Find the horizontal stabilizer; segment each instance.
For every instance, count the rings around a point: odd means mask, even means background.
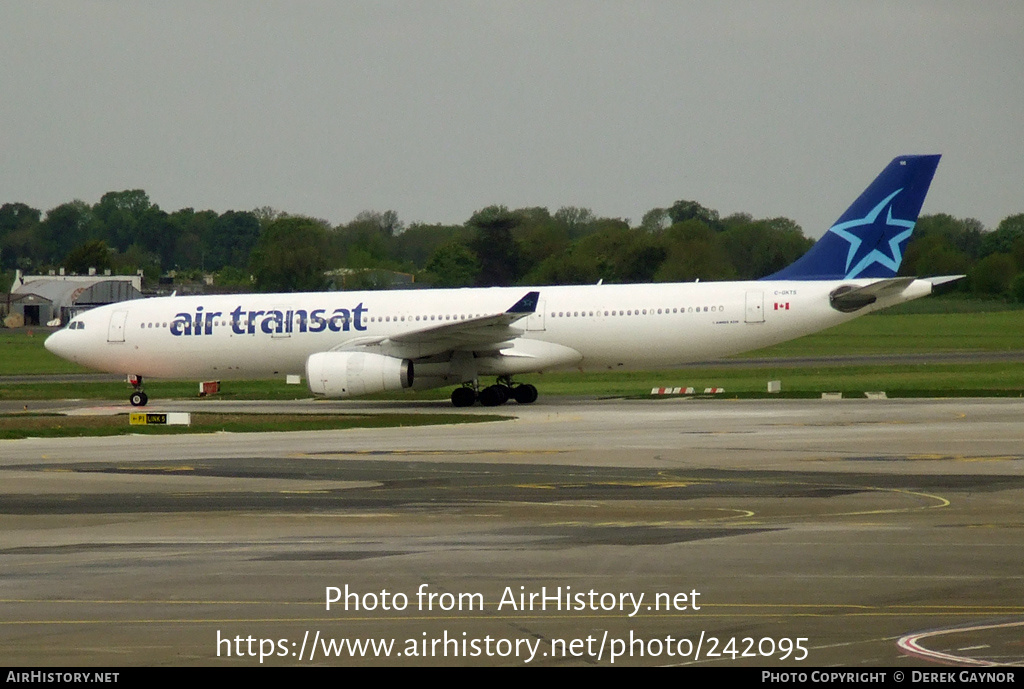
[[[940,276],[925,278],[921,278],[931,283],[932,287],[957,281],[966,277],[966,275],[952,275],[950,276]]]
[[[901,277],[881,280],[862,287],[856,287],[849,285],[840,286],[830,294],[830,303],[833,308],[844,313],[850,313],[875,303],[879,298],[901,292],[917,279],[913,277]]]

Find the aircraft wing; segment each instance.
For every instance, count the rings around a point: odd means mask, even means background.
[[[512,327],[515,322],[534,314],[539,300],[539,292],[531,291],[504,312],[460,320],[404,332],[387,337],[356,338],[336,347],[331,351],[350,351],[374,347],[379,353],[389,356],[412,359],[430,356],[448,351],[465,351],[496,350],[506,343],[520,336],[524,331],[520,328]]]

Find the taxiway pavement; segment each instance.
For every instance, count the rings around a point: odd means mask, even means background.
[[[934,661],[924,654],[908,655],[905,637],[964,663],[1021,663],[1018,623],[1024,621],[1021,502],[1024,497],[1024,399],[852,400],[573,400],[542,397],[536,405],[501,407],[510,420],[480,424],[371,430],[0,441],[0,656],[17,665],[260,665],[307,664],[610,664],[625,664],[921,666]],[[251,410],[361,413],[448,410],[446,403],[216,403]],[[208,401],[154,404],[153,411],[212,410]],[[326,607],[326,597],[346,589],[352,595]],[[378,642],[360,652],[352,643]]]

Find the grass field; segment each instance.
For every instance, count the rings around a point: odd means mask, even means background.
[[[594,374],[548,374],[533,377],[532,382],[539,387],[544,395],[645,396],[655,387],[692,387],[699,393],[706,388],[724,388],[728,396],[766,396],[767,382],[773,380],[781,381],[783,396],[816,397],[822,392],[843,392],[848,396],[859,396],[868,391],[885,391],[892,396],[910,396],[1017,395],[1024,391],[1024,364],[1006,363],[964,365],[943,364],[901,365],[896,369],[889,366],[855,366],[744,368],[699,368],[676,371]]]
[[[723,387],[729,393],[756,394],[765,391],[767,380],[782,380],[783,394],[814,395],[824,391],[843,391],[850,394],[882,389],[893,395],[1016,394],[1024,389],[1024,365],[1012,363],[980,363],[959,365],[944,364],[885,366],[780,367],[751,369],[712,366],[682,371],[583,374],[563,373],[519,377],[520,381],[536,383],[544,395],[554,394],[606,396],[648,394],[652,386]],[[915,354],[935,352],[983,352],[1024,350],[1024,310],[978,310],[979,304],[967,305],[975,310],[966,312],[962,303],[950,302],[943,313],[887,313],[865,316],[833,329],[744,355],[748,357],[813,357],[862,354]],[[26,330],[0,330],[0,375],[62,374],[88,372],[48,353],[42,346],[46,333],[38,329],[31,333]],[[11,383],[0,380],[0,399],[88,398],[125,399],[130,388],[124,383]],[[280,381],[225,382],[219,397],[230,399],[293,399],[310,397],[306,386],[289,386]],[[196,382],[146,382],[151,400],[197,396]],[[379,398],[442,399],[448,396],[447,389],[383,396]]]
[[[55,356],[45,350],[43,343],[52,329],[26,328],[18,329],[0,329],[0,375],[21,375],[44,374],[81,373],[90,372],[82,367]]]
[[[828,330],[743,355],[747,357],[793,357],[856,354],[898,354],[948,352],[1012,351],[1024,349],[1024,310],[974,313],[896,314],[883,313],[866,316]]]

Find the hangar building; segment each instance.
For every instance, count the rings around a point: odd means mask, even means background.
[[[27,276],[18,271],[5,305],[10,325],[28,325],[65,324],[77,313],[105,304],[141,298],[141,276],[119,276],[91,274],[87,276],[65,275]]]

